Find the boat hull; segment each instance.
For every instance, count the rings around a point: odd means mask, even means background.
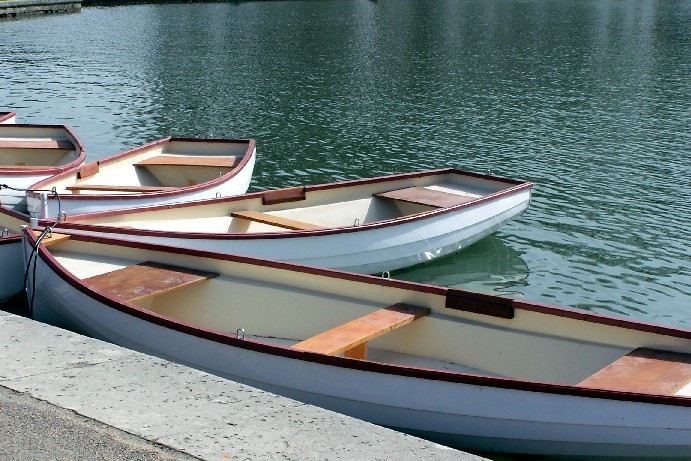
[[[28,212],[31,217],[42,219],[56,219],[60,213],[75,214],[159,205],[213,198],[239,195],[246,192],[250,184],[256,159],[255,144],[253,140],[247,143],[251,148],[243,157],[242,163],[231,172],[224,174],[218,178],[204,183],[181,187],[172,191],[121,194],[113,193],[91,194],[70,194],[64,193],[59,197],[49,191],[52,187],[52,182],[65,179],[59,176],[35,183],[26,194]],[[172,138],[172,141],[166,139],[101,161],[98,164],[106,165],[111,161],[135,155],[146,148],[152,149],[166,142],[192,142],[203,145],[203,141]],[[223,140],[217,140],[215,144],[220,144]]]
[[[297,202],[280,203],[276,205],[256,205],[263,197],[261,192],[225,200],[209,200],[173,206],[80,216],[69,216],[60,226],[80,234],[109,236],[131,241],[169,245],[185,248],[256,257],[367,274],[377,274],[416,265],[460,251],[492,233],[525,211],[530,204],[532,184],[515,181],[502,182],[453,170],[438,170],[306,187],[306,198]],[[383,213],[376,218],[372,217],[382,204],[371,197],[382,191],[430,186],[452,180],[462,181],[468,178],[480,184],[492,182],[497,190],[460,205],[406,213],[394,217]],[[219,219],[230,219],[233,210],[250,209],[256,211],[284,213],[286,217],[301,218],[304,214],[309,219],[321,218],[325,221],[316,229],[270,231],[268,225],[263,232],[218,231],[229,226]],[[366,202],[369,196],[369,208],[347,209],[348,203]],[[150,222],[137,222],[139,215],[147,215]],[[240,228],[233,218],[230,229]],[[119,223],[108,225],[108,220]],[[364,224],[351,225],[362,220]]]
[[[220,339],[207,330],[194,332],[188,325],[186,332],[147,320],[145,315],[133,315],[110,306],[78,288],[39,256],[35,283],[42,288],[35,293],[34,316],[39,320],[76,331],[129,348],[182,363],[217,375],[381,425],[391,427],[457,447],[514,453],[587,457],[682,459],[691,457],[691,420],[688,406],[652,403],[623,397],[612,399],[590,395],[584,396],[546,384],[544,392],[537,388],[527,389],[508,381],[456,376],[451,380],[445,373],[435,374],[421,371],[411,374],[397,367],[358,361],[329,361],[299,354],[292,350],[223,335]],[[30,255],[31,247],[25,247],[26,256]]]
[[[22,248],[21,238],[19,234],[10,234],[8,235],[0,235],[0,302],[5,301],[24,289],[24,278]]]

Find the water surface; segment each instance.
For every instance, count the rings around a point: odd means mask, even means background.
[[[0,21],[0,110],[16,110],[20,122],[70,124],[84,141],[91,161],[167,136],[250,137],[257,138],[259,158],[252,190],[450,166],[529,180],[536,184],[530,211],[489,238],[451,258],[394,274],[398,277],[691,328],[691,91],[691,2],[670,0],[625,2],[614,1],[356,0],[332,1],[165,4],[85,8],[78,14]]]

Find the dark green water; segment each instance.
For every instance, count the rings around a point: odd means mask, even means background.
[[[78,14],[0,21],[0,110],[16,110],[20,122],[70,124],[82,138],[92,161],[168,135],[257,138],[259,156],[253,190],[449,166],[525,179],[537,183],[531,209],[496,235],[451,258],[394,275],[402,278],[475,290],[691,328],[691,1],[491,1],[354,0],[332,1],[172,4],[85,8]]]

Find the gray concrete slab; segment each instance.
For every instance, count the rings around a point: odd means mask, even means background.
[[[108,446],[103,440],[121,444],[98,456],[77,450],[63,459],[116,459],[117,450],[133,450],[129,459],[138,459],[139,453],[149,453],[149,459],[186,459],[190,456],[206,459],[333,459],[386,460],[390,459],[477,460],[481,458],[361,421],[252,388],[193,369],[39,323],[23,317],[0,311],[0,385],[15,392],[0,389],[0,404],[3,409],[0,427],[11,426],[13,422],[2,419],[8,414],[16,414],[26,424],[32,409],[44,401],[55,424],[82,431]],[[26,453],[13,459],[41,459]],[[11,459],[7,454],[0,443],[0,458]],[[58,429],[43,428],[37,431],[52,433]],[[20,399],[29,399],[37,405],[33,407]],[[59,451],[52,459],[61,459],[63,451]],[[4,408],[15,408],[7,413]]]

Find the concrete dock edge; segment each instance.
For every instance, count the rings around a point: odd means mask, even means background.
[[[411,459],[479,461],[483,458],[445,447],[411,436],[249,387],[193,369],[50,326],[0,310],[0,386],[16,392],[0,391],[0,406],[4,399],[37,399],[157,445],[200,459],[317,459],[400,460]],[[165,455],[157,459],[177,459]],[[74,452],[74,459],[84,459]]]
[[[15,17],[34,14],[66,13],[77,12],[81,10],[81,1],[69,0],[0,0],[0,18]]]

